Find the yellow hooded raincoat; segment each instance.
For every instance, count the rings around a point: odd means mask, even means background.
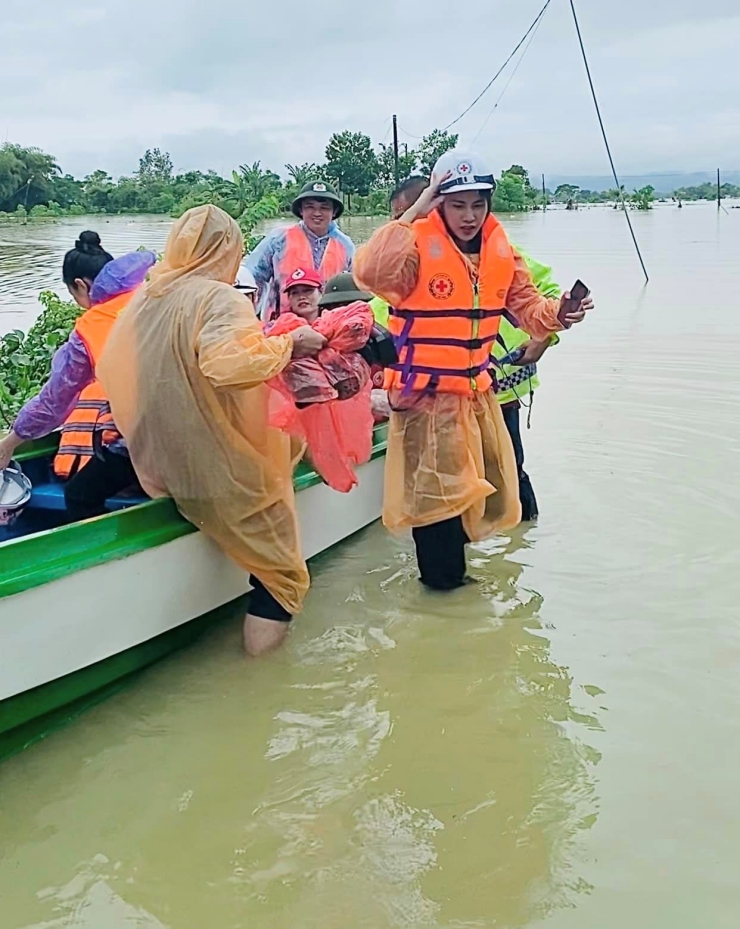
[[[292,480],[295,461],[289,437],[267,426],[268,380],[281,372],[292,358],[291,337],[265,338],[250,300],[232,287],[244,251],[240,228],[225,212],[211,205],[191,209],[172,226],[162,262],[153,269],[150,280],[116,321],[97,371],[111,404],[114,420],[125,438],[139,479],[150,496],[172,496],[182,514],[211,538],[244,569],[254,574],[291,614],[300,611],[310,580],[301,552]]]

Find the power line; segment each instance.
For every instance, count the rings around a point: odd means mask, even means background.
[[[495,103],[488,115],[470,144],[470,147],[473,148],[477,140],[485,128],[494,112],[498,107],[503,97],[507,91],[524,59],[537,33],[542,21],[542,16],[538,22],[521,54],[521,55],[501,93]]]
[[[461,120],[479,101],[486,93],[501,74],[525,42],[529,36],[537,26],[544,15],[552,0],[546,0],[546,2],[541,10],[522,38],[500,68],[484,88],[466,109],[443,129],[445,132]]]
[[[649,277],[632,224],[611,151],[594,86],[576,11],[573,0],[569,0],[581,51],[594,104],[617,190],[619,194],[623,210],[646,281],[649,282]]]
[[[418,136],[408,132],[404,128],[399,125],[398,128],[402,133],[410,138],[415,140],[422,141],[424,137]]]

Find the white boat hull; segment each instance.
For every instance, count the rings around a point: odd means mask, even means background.
[[[87,569],[0,600],[0,702],[119,654],[236,599],[248,590],[247,575],[235,565],[202,533],[193,533],[156,547]],[[350,494],[340,494],[319,483],[296,494],[305,557],[313,557],[378,519],[381,509],[384,457],[379,457],[358,468],[360,483]]]

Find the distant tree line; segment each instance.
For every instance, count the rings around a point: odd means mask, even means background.
[[[393,148],[382,143],[374,148],[370,137],[360,132],[345,131],[332,135],[327,144],[324,163],[285,164],[282,175],[257,162],[242,165],[225,178],[213,171],[189,171],[176,174],[170,154],[157,148],[145,151],[134,174],[114,179],[105,170],[96,170],[80,180],[62,172],[54,156],[35,148],[6,143],[0,147],[0,218],[31,218],[94,213],[157,213],[178,216],[190,207],[213,202],[237,218],[248,235],[259,222],[286,213],[299,189],[310,180],[322,179],[335,185],[345,200],[348,212],[378,214],[388,211],[388,197],[396,182]],[[526,168],[515,164],[501,174],[494,197],[494,209],[501,212],[522,212],[558,202],[575,208],[579,203],[619,202],[621,193],[633,208],[649,209],[657,196],[652,186],[628,193],[616,189],[594,192],[566,184],[544,192],[532,185]],[[399,155],[399,177],[401,181],[418,172],[428,177],[436,160],[458,143],[458,135],[435,129],[421,140],[416,150],[404,145]],[[672,195],[683,200],[714,199],[717,188],[710,184],[676,190]],[[721,190],[724,197],[740,196],[740,188],[726,183]]]

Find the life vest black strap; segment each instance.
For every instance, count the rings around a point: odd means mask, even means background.
[[[428,375],[432,378],[438,379],[442,377],[459,377],[467,379],[472,379],[485,372],[489,366],[488,359],[482,364],[465,369],[451,368],[444,368],[433,366],[427,366],[414,364],[408,365],[401,364],[391,365],[391,369],[403,372],[404,378],[410,375],[412,377],[419,374]]]
[[[497,309],[467,308],[439,309],[398,309],[390,306],[389,315],[399,318],[409,319],[460,318],[478,320],[506,316],[507,312],[505,308]]]
[[[441,337],[424,337],[408,336],[404,344],[407,345],[430,345],[448,347],[457,347],[469,350],[475,350],[480,349],[497,340],[496,334],[482,338],[460,339]]]

